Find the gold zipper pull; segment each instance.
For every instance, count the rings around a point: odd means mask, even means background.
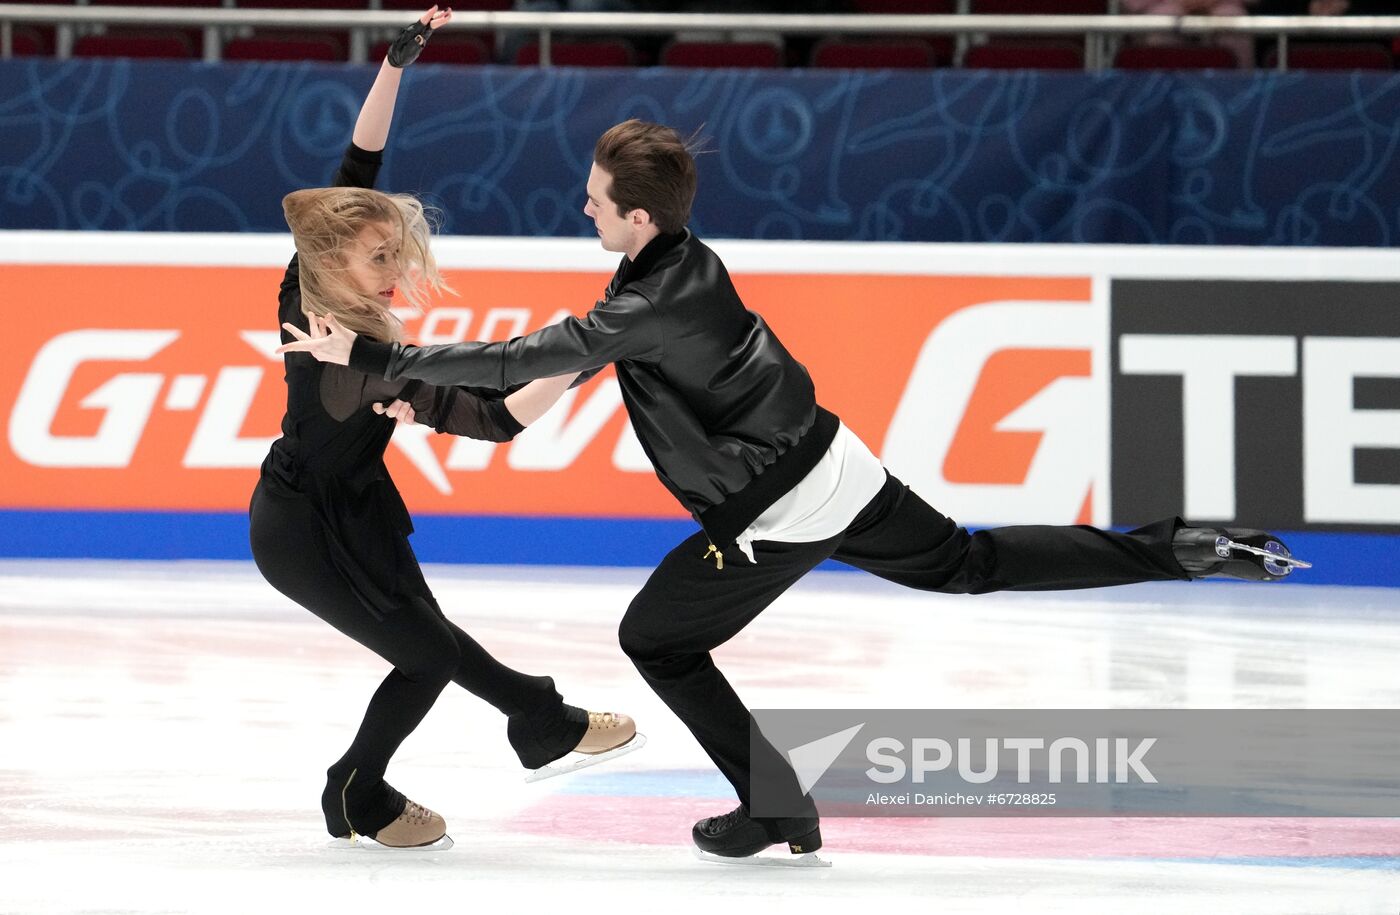
[[[701,559],[707,559],[714,554],[717,570],[723,570],[723,554],[712,542],[707,552]]]

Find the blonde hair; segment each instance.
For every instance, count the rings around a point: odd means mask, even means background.
[[[452,291],[440,275],[429,245],[432,228],[422,203],[410,195],[385,193],[368,188],[336,187],[299,190],[283,197],[283,210],[298,252],[302,313],[333,316],[348,329],[388,343],[402,339],[402,324],[376,296],[363,293],[348,280],[346,254],[350,245],[367,225],[386,224],[399,243],[394,255],[402,278],[399,290],[413,307],[421,310],[427,302],[430,291]]]

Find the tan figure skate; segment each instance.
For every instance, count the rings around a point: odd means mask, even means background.
[[[446,850],[453,847],[453,840],[446,833],[445,819],[435,812],[408,799],[403,812],[393,821],[380,829],[372,836],[363,836],[352,831],[348,837],[340,838],[331,843],[331,847],[365,849]]]
[[[631,753],[645,745],[646,737],[636,731],[635,722],[627,715],[610,712],[590,712],[588,714],[588,728],[573,752],[557,761],[534,770],[526,776],[526,783],[534,782],[580,770]]]
[[[372,839],[378,844],[395,848],[413,848],[429,846],[447,837],[444,817],[410,800],[406,804],[404,811],[397,819],[377,832]]]

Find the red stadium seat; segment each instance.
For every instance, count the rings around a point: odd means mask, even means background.
[[[55,28],[50,25],[16,24],[12,25],[12,53],[16,56],[43,56],[53,54],[55,46]],[[35,0],[36,3],[47,5],[74,5],[73,0]]]
[[[1033,69],[1056,70],[1082,70],[1084,66],[1083,52],[1075,43],[1044,41],[1007,41],[990,42],[969,48],[964,56],[963,67],[969,69]]]
[[[424,49],[420,58],[421,63],[432,64],[477,65],[492,63],[492,54],[483,41],[473,35],[459,36],[444,35],[436,38]],[[380,42],[371,49],[369,57],[372,62],[380,62],[386,56],[389,42]]]
[[[11,39],[11,52],[13,56],[44,56],[52,53],[52,42],[51,37],[38,29],[16,24],[13,28]]]
[[[982,15],[1103,15],[1108,13],[1108,0],[971,0],[970,13]],[[1072,45],[1082,53],[1085,44],[1083,35],[1027,34],[1016,36],[993,36],[999,43],[1045,43],[1063,48]],[[1071,69],[1068,55],[1060,51],[1047,55],[1045,64],[1032,64],[1028,66],[1046,69]],[[1001,54],[987,54],[988,61],[1016,60],[1016,53]],[[1017,68],[1016,64],[994,64],[991,68]],[[964,66],[970,66],[964,56]]]
[[[348,9],[363,10],[369,8],[368,0],[236,0],[236,6],[242,8],[295,9],[299,8],[325,10]]]
[[[227,60],[255,60],[276,61],[289,60],[342,61],[346,59],[345,47],[334,35],[320,33],[306,33],[283,35],[268,34],[230,40],[223,49],[223,58]]]
[[[1368,42],[1346,43],[1314,43],[1289,41],[1286,65],[1290,69],[1313,70],[1390,70],[1394,68],[1394,58],[1388,48],[1381,44]],[[1277,51],[1272,51],[1267,56],[1265,66],[1272,69],[1277,63]]]
[[[1239,67],[1238,58],[1233,51],[1225,47],[1206,45],[1137,45],[1121,47],[1114,59],[1113,66],[1118,69],[1133,70],[1180,70],[1235,69]]]
[[[665,48],[661,57],[661,66],[693,68],[774,68],[782,65],[782,52],[778,46],[767,42],[726,42],[674,41]]]
[[[188,7],[213,8],[222,7],[222,0],[181,0],[97,0],[89,5],[94,7],[113,6]]]
[[[226,45],[223,58],[237,60],[284,60],[297,59],[320,60],[346,60],[350,37],[348,31],[320,31],[313,33],[288,32],[279,34],[270,30],[255,30],[252,37],[232,40]],[[329,11],[342,10],[365,10],[371,7],[369,0],[235,0],[234,5],[241,8],[258,9],[305,9]],[[304,42],[305,57],[298,57],[297,42]],[[228,50],[229,46],[234,48],[232,55]]]
[[[846,69],[929,69],[938,67],[938,60],[933,48],[924,42],[910,40],[894,41],[825,39],[812,50],[810,65],[817,68]]]
[[[134,6],[217,8],[222,6],[222,0],[191,0],[187,3],[180,0],[97,0],[89,5],[96,7],[107,6],[129,7]],[[183,37],[195,51],[195,56],[201,56],[203,45],[203,30],[199,28],[181,27],[144,27],[140,30],[144,34],[170,36],[178,35]]]
[[[1108,13],[1108,0],[972,0],[970,13],[977,14],[1018,15],[1103,15]]]
[[[110,32],[105,34],[83,36],[74,41],[72,51],[73,57],[105,57],[154,58],[196,58],[195,48],[184,35],[176,33],[136,32]]]
[[[853,11],[866,14],[921,15],[949,15],[957,13],[957,0],[854,0]],[[952,61],[956,44],[952,35],[922,35],[900,36],[915,39],[927,44],[934,54],[934,66],[948,65]],[[851,43],[858,43],[864,40],[850,37]],[[823,64],[813,66],[828,66]]]
[[[343,61],[348,58],[349,33],[343,30],[310,32],[294,31],[279,32],[272,30],[255,29],[252,36],[230,39],[225,46],[222,55],[225,60],[298,60]],[[369,0],[235,0],[235,5],[241,8],[262,9],[367,10],[370,6]]]
[[[953,14],[957,12],[957,0],[854,0],[853,12],[865,14],[886,14],[919,15]]]
[[[455,11],[509,11],[513,9],[513,0],[443,0],[441,5],[449,6]],[[383,10],[405,10],[423,12],[432,5],[432,0],[425,3],[420,0],[381,0]]]
[[[621,40],[603,40],[599,41],[556,41],[551,44],[551,61],[553,65],[583,67],[625,67],[633,65],[636,53],[630,44]],[[539,64],[540,56],[538,43],[532,42],[521,46],[515,55],[514,64],[522,66],[534,66]]]

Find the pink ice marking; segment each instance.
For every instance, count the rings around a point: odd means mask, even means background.
[[[1109,857],[1179,858],[1200,859],[1255,857],[1400,857],[1400,820],[1373,818],[1040,817],[1034,818],[875,818],[826,817],[820,826],[827,850],[909,855],[1079,859]],[[698,819],[727,812],[736,802],[723,799],[557,795],[510,818],[504,828],[527,834],[643,845],[688,844],[691,825]]]

